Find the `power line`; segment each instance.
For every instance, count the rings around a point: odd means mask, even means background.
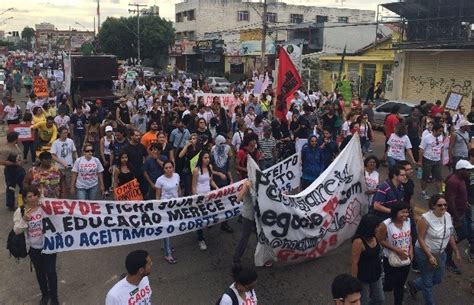
[[[140,46],[140,8],[148,7],[146,5],[134,3],[129,3],[129,6],[132,6],[136,8],[134,9],[128,9],[129,13],[136,13],[137,15],[137,45],[138,43],[137,50],[138,61],[139,65],[141,61]]]

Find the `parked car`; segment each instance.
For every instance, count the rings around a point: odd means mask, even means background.
[[[392,108],[397,105],[400,107],[399,110],[400,115],[405,118],[409,116],[412,108],[418,105],[417,103],[409,101],[395,100],[389,100],[384,103],[378,106],[374,110],[374,116],[375,128],[383,128],[386,116],[391,113]]]
[[[214,93],[228,93],[230,89],[231,84],[226,78],[220,77],[208,77],[206,80],[210,87]]]
[[[147,78],[152,78],[156,76],[155,73],[155,72],[154,68],[150,67],[142,67],[144,77]]]

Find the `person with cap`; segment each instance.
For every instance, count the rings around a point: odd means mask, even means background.
[[[218,135],[215,140],[215,144],[212,148],[211,153],[211,163],[214,171],[213,172],[214,176],[213,178],[216,185],[220,188],[227,186],[233,183],[233,181],[230,166],[230,160],[232,155],[231,148],[226,142],[227,142],[226,138],[222,135]],[[223,221],[221,225],[222,230],[228,233],[232,233],[233,229],[229,226],[227,221]]]
[[[262,136],[258,139],[258,147],[262,153],[262,157],[259,161],[259,166],[261,170],[265,170],[265,169],[269,168],[275,164],[277,160],[277,151],[276,147],[277,143],[276,139],[272,135],[272,127],[266,124],[263,128],[263,132]]]
[[[112,126],[109,125],[105,127],[105,136],[100,139],[99,146],[99,156],[101,161],[104,168],[103,176],[105,192],[104,195],[107,196],[111,190],[110,189],[112,185],[112,181],[111,170],[113,163],[111,157],[112,150],[114,142],[114,135]]]
[[[470,146],[470,133],[469,135],[470,127],[473,124],[466,120],[462,120],[459,125],[459,130],[454,130],[451,135],[449,145],[449,160],[453,167],[458,163],[456,162],[462,159],[467,160],[468,158],[468,153]]]
[[[469,207],[467,183],[469,183],[470,176],[470,172],[474,167],[468,160],[459,160],[456,164],[454,173],[449,176],[446,180],[446,200],[448,204],[448,212],[451,214],[453,222],[457,235],[457,242],[459,242],[466,238],[468,234],[470,224],[467,215]],[[450,271],[456,274],[461,274],[461,270],[457,267],[452,258],[452,247],[448,246],[446,249],[447,257],[446,264],[446,268]]]
[[[361,305],[361,297],[362,285],[358,279],[348,274],[338,274],[334,279],[331,286],[331,289],[334,302],[335,305],[344,305],[348,304],[355,305]]]

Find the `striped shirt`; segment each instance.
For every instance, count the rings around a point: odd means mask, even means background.
[[[258,142],[259,148],[263,155],[262,159],[272,159],[273,157],[273,150],[276,146],[276,141],[274,137],[272,136],[268,137],[270,138],[261,137]]]
[[[396,189],[391,182],[390,183],[388,179],[378,187],[373,199],[373,203],[378,202],[385,207],[389,208],[393,205],[404,200],[404,190],[403,185],[399,185]],[[383,213],[379,212],[376,212],[377,215],[385,219],[390,217],[390,214]]]

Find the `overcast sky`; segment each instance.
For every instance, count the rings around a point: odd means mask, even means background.
[[[9,4],[0,6],[0,30],[8,31],[15,30],[20,30],[27,26],[34,27],[35,23],[48,22],[53,24],[59,29],[67,29],[70,27],[80,30],[86,28],[93,31],[93,19],[96,14],[97,0],[29,0],[11,1],[3,0],[0,2]],[[181,0],[100,0],[101,16],[101,23],[109,16],[117,17],[124,16],[129,16],[128,10],[130,2],[151,5],[159,5],[160,16],[170,20],[174,20],[174,4]],[[395,0],[344,0],[344,7],[348,8],[376,10],[377,4],[397,1]],[[341,0],[288,0],[282,1],[290,4],[341,7]],[[14,6],[14,10],[1,14],[6,9]],[[2,21],[9,17],[13,17],[13,19],[8,20],[2,26]]]

